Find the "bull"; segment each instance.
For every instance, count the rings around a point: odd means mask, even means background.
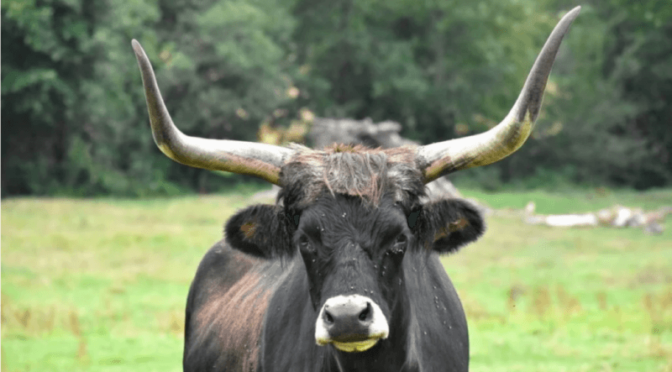
[[[439,260],[439,255],[453,252],[482,235],[485,223],[475,207],[459,198],[425,202],[425,184],[451,172],[493,163],[515,152],[531,134],[541,106],[544,89],[562,39],[580,10],[579,6],[565,15],[555,27],[535,62],[519,96],[508,115],[495,127],[483,134],[415,147],[376,149],[338,144],[318,151],[297,145],[282,147],[264,144],[190,137],[178,130],[165,107],[149,60],[139,43],[133,39],[132,45],[140,67],[154,140],[161,151],[171,159],[189,166],[256,176],[282,187],[275,205],[254,205],[235,214],[225,224],[225,239],[215,244],[203,257],[189,291],[186,308],[183,366],[186,371],[468,371],[469,341],[466,317],[455,289]]]

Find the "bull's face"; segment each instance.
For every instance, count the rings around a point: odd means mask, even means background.
[[[406,291],[403,263],[406,254],[429,254],[433,251],[442,253],[454,251],[462,245],[476,239],[484,231],[483,221],[474,207],[461,200],[445,200],[423,205],[398,202],[391,197],[382,197],[375,206],[363,198],[349,195],[324,193],[299,213],[292,215],[285,209],[275,206],[254,206],[240,212],[229,221],[226,228],[227,238],[232,246],[247,253],[268,258],[280,255],[291,256],[300,254],[307,274],[309,296],[315,310],[315,340],[318,345],[332,344],[337,349],[346,352],[360,352],[370,349],[396,331],[394,325],[400,323]]]
[[[364,351],[390,335],[389,322],[394,304],[403,280],[401,265],[405,253],[413,237],[402,210],[386,199],[381,207],[373,208],[354,197],[339,196],[320,198],[316,204],[304,212],[294,239],[305,264],[310,286],[310,296],[317,313],[315,337],[319,346],[333,343],[335,347],[343,351]]]

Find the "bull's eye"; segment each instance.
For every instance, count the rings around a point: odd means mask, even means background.
[[[300,250],[306,252],[310,253],[314,253],[314,250],[310,242],[306,236],[301,236],[299,239],[299,246]]]
[[[399,235],[398,235],[392,248],[392,253],[402,253],[405,251],[407,244],[407,238],[405,234],[401,234]]]

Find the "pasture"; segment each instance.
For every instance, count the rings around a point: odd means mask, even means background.
[[[251,192],[146,200],[93,199],[9,199],[2,202],[2,371],[181,371],[184,305],[190,281],[204,252],[222,236],[223,222],[236,210],[250,203]],[[526,225],[515,212],[499,212],[487,218],[488,230],[481,240],[442,260],[466,307],[470,329],[471,371],[672,371],[672,218],[667,218],[663,235],[648,236],[639,229],[561,229]],[[538,214],[592,211],[618,203],[650,209],[672,204],[672,190],[637,193],[626,191],[576,191],[558,194],[539,192],[490,194],[464,191],[467,197],[475,197],[498,210],[521,210],[528,201],[536,201]]]

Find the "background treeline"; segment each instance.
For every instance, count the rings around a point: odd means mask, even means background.
[[[156,149],[151,137],[138,68],[129,41],[138,38],[152,60],[167,104],[178,126],[187,133],[203,137],[255,140],[259,125],[285,126],[309,110],[319,116],[398,121],[404,126],[404,135],[426,143],[485,131],[504,117],[513,103],[539,49],[562,13],[578,3],[556,0],[419,1],[415,0],[114,0],[4,0],[2,8],[2,195],[104,194],[125,195],[155,195],[189,191],[211,191],[235,179],[174,164]],[[488,189],[511,183],[540,186],[563,182],[646,188],[672,185],[672,4],[667,0],[586,0],[556,62],[535,134],[519,154],[492,166],[464,173]]]

